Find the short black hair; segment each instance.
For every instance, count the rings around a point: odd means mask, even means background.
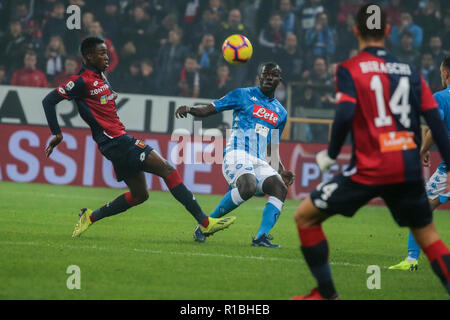
[[[450,56],[448,56],[445,58],[444,59],[442,63],[442,67],[448,71],[450,72]]]
[[[264,68],[265,67],[271,69],[279,69],[280,73],[282,71],[280,66],[275,62],[271,61],[267,62],[263,62],[259,67],[258,74],[262,74],[261,73]]]
[[[99,44],[105,43],[103,42],[105,41],[97,37],[89,37],[85,39],[84,39],[81,44],[81,53],[83,57],[86,57],[87,55],[92,53],[95,52],[96,46]]]
[[[386,23],[386,14],[383,8],[379,5],[375,3],[367,3],[360,8],[357,13],[356,18],[356,25],[359,32],[362,38],[365,39],[381,40],[385,37]],[[380,16],[380,28],[369,28],[368,23],[369,18],[372,18],[373,12],[368,12],[368,7],[375,6],[379,8]]]

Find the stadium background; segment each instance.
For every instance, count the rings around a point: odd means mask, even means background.
[[[174,120],[173,113],[177,105],[209,102],[235,88],[255,85],[257,67],[262,61],[274,60],[282,66],[284,79],[277,91],[277,97],[287,108],[290,116],[281,150],[284,162],[299,177],[290,191],[290,198],[301,198],[323,179],[314,161],[314,152],[321,149],[328,140],[329,128],[334,114],[333,75],[336,63],[357,54],[357,42],[351,31],[354,14],[364,0],[286,0],[236,1],[214,0],[176,1],[102,0],[0,1],[0,128],[1,145],[0,180],[117,187],[124,187],[114,181],[111,168],[96,154],[94,163],[88,155],[93,145],[86,127],[77,114],[75,104],[66,101],[58,105],[57,112],[65,134],[65,142],[51,159],[45,159],[42,150],[50,135],[40,102],[48,91],[78,72],[81,62],[78,45],[85,36],[94,35],[104,38],[109,48],[110,64],[107,76],[118,94],[118,113],[129,131],[153,144],[167,157],[173,145],[169,138],[175,129],[186,128],[191,136],[205,134],[205,130],[217,128],[222,132],[231,125],[230,111],[202,121],[202,131],[196,131],[192,119]],[[450,2],[442,0],[375,1],[385,6],[392,29],[387,45],[395,55],[419,68],[433,91],[440,90],[439,64],[449,50],[450,20]],[[218,165],[200,164],[192,165],[189,170],[179,167],[187,184],[195,193],[222,193],[226,187]],[[234,32],[248,36],[254,47],[254,57],[244,66],[232,66],[224,62],[220,50],[223,40]],[[81,8],[81,30],[68,30],[66,26],[66,7],[73,4]],[[149,187],[156,190],[165,188],[154,178],[148,178]],[[433,168],[424,172],[427,177],[439,161],[439,156],[433,152]],[[348,159],[345,153],[333,172],[340,170]],[[201,148],[206,148],[208,142],[203,142]]]

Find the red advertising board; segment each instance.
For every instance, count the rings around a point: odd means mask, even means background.
[[[64,140],[56,149],[50,158],[46,158],[44,151],[47,143],[51,137],[48,127],[40,126],[5,124],[0,124],[0,180],[30,183],[44,183],[60,185],[71,185],[99,187],[126,188],[125,184],[116,181],[111,163],[100,154],[95,143],[92,139],[90,130],[82,129],[64,128]],[[226,182],[222,175],[221,158],[213,163],[202,161],[202,159],[210,159],[215,153],[215,148],[218,149],[217,155],[221,155],[223,148],[223,140],[216,144],[202,137],[172,137],[167,134],[152,134],[140,132],[129,132],[132,136],[145,141],[176,167],[180,173],[187,187],[195,193],[214,194],[224,194],[227,190]],[[289,189],[288,199],[302,199],[310,193],[321,181],[327,180],[344,168],[350,159],[350,148],[346,146],[337,161],[329,173],[321,173],[315,161],[315,154],[328,146],[321,144],[302,144],[290,142],[283,142],[280,146],[280,153],[284,166],[295,173],[295,183]],[[160,178],[147,174],[147,182],[149,190],[168,190]],[[423,169],[425,178],[429,177],[441,161],[438,152],[431,151],[432,167]],[[192,158],[194,163],[186,164],[188,161],[178,161],[179,156]],[[185,146],[187,151],[181,152],[180,146]]]

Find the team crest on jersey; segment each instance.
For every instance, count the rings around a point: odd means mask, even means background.
[[[66,85],[65,88],[68,92],[69,91],[74,87],[74,83],[73,81],[69,81]]]
[[[142,140],[136,140],[135,145],[136,145],[141,148],[143,149],[147,146],[146,145]]]
[[[103,104],[107,104],[108,100],[108,99],[107,95],[105,95],[100,98],[100,103]]]
[[[98,85],[98,81],[94,81],[93,86],[97,86]]]

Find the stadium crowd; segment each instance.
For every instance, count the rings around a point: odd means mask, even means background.
[[[104,39],[109,49],[110,63],[107,75],[117,92],[213,98],[221,97],[231,89],[243,86],[252,86],[255,82],[255,70],[262,61],[274,60],[283,68],[284,85],[279,87],[277,97],[284,103],[286,98],[286,82],[300,82],[307,84],[294,91],[294,105],[311,104],[316,108],[325,108],[333,103],[332,89],[334,68],[338,62],[357,54],[357,41],[353,35],[354,16],[363,0],[119,0],[38,0],[2,0],[0,4],[0,84],[6,84],[39,87],[55,87],[80,69],[79,43],[87,36],[97,36]],[[388,47],[396,56],[420,69],[433,91],[440,89],[439,64],[450,48],[450,0],[378,0],[386,8],[391,28]],[[236,33],[243,34],[253,43],[254,55],[247,65],[235,66],[227,64],[221,56],[221,45],[226,37]],[[65,11],[70,4],[81,7],[81,30],[69,30],[65,24],[69,14]]]

